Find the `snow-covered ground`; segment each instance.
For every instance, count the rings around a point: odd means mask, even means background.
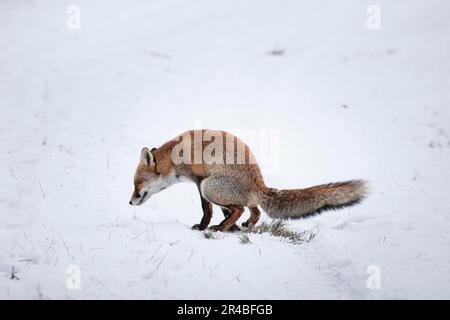
[[[254,298],[271,299],[350,298],[367,299],[390,298],[450,298],[450,35],[449,2],[445,0],[379,1],[381,29],[370,29],[366,26],[372,1],[233,0],[95,1],[2,0],[0,8],[0,299],[168,298]],[[260,137],[270,131],[279,135],[268,157],[275,155],[277,167],[262,166],[267,185],[280,188],[296,188],[353,178],[369,179],[372,190],[368,199],[358,206],[304,220],[287,222],[292,230],[320,232],[311,242],[297,245],[271,235],[250,235],[251,244],[240,244],[239,234],[219,234],[217,239],[206,239],[201,232],[189,230],[202,216],[199,197],[193,184],[181,184],[159,193],[141,208],[127,205],[133,188],[132,181],[141,146],[156,147],[178,133],[197,126],[238,132],[246,129]],[[215,207],[214,223],[221,221],[222,213]],[[80,290],[71,279],[81,274]],[[81,30],[75,28],[79,7]]]

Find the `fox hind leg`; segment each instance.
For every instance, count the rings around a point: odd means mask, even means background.
[[[249,207],[250,213],[251,214],[248,220],[243,223],[242,224],[243,227],[245,227],[249,228],[255,225],[258,221],[260,217],[260,212],[258,208],[259,207]]]
[[[228,176],[211,176],[201,181],[200,186],[200,191],[202,196],[210,202],[226,209],[224,211],[225,218],[219,225],[210,227],[212,230],[221,231],[226,231],[231,229],[229,228],[235,229],[234,225],[244,211],[244,206],[247,202],[247,195],[244,188],[243,188],[238,179]]]
[[[231,212],[229,216],[226,218],[218,225],[210,226],[212,227],[208,228],[214,231],[228,231],[236,222],[240,217],[244,211],[244,207],[242,206],[226,206],[227,209]]]
[[[241,230],[237,224],[235,222],[233,225],[232,224],[228,230],[228,231],[232,232],[241,231]],[[228,218],[230,216],[231,212],[228,208],[224,207],[222,207],[222,211],[224,215],[225,218]]]

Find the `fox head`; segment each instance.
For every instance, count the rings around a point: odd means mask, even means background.
[[[146,201],[154,194],[160,191],[165,188],[165,178],[161,174],[157,172],[156,167],[156,161],[152,153],[156,149],[149,150],[148,148],[144,147],[141,152],[140,160],[139,161],[134,178],[134,190],[132,194],[131,200],[129,202],[130,205],[142,205]]]

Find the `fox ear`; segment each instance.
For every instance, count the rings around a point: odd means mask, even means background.
[[[140,164],[148,166],[149,165],[153,165],[154,163],[154,158],[150,150],[146,147],[144,147],[141,152]]]

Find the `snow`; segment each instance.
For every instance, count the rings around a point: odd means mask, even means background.
[[[450,217],[449,182],[450,138],[450,40],[449,2],[445,1],[377,1],[381,14],[381,30],[367,29],[367,8],[374,3],[366,1],[236,1],[139,1],[132,4],[121,1],[82,1],[6,0],[0,2],[0,173],[0,299],[201,299],[315,299],[448,298],[450,293]],[[267,185],[279,188],[297,188],[354,178],[369,179],[372,193],[361,205],[304,220],[287,222],[291,230],[319,232],[312,242],[297,244],[266,234],[250,234],[251,244],[240,244],[239,234],[219,233],[217,239],[205,239],[202,233],[189,228],[201,219],[200,199],[193,184],[179,184],[154,196],[142,207],[129,207],[134,172],[142,146],[157,147],[176,134],[195,127],[257,132],[275,131],[279,136],[275,168],[262,166]],[[74,3],[81,9],[81,30],[67,28],[67,8]],[[81,287],[72,291],[67,284],[70,266],[80,267]],[[223,215],[216,207],[212,223],[219,223]],[[375,288],[367,282],[379,279]],[[283,52],[279,55],[269,54],[274,50]],[[13,266],[16,279],[10,279]]]

